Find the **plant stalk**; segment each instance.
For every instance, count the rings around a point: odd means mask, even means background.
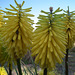
[[[30,50],[29,53],[32,63],[34,66],[35,71],[35,75],[39,75],[37,73],[37,69],[32,57],[30,53]]]
[[[70,49],[66,49],[66,53],[65,60],[65,75],[68,75],[68,50]]]
[[[68,52],[69,48],[67,48],[66,51],[65,62],[65,75],[68,75]],[[69,16],[68,20],[70,20],[70,16],[69,7],[68,5],[68,16]],[[69,41],[69,33],[68,36],[68,46],[70,42]],[[68,28],[67,31],[71,29],[69,28]]]
[[[9,64],[9,74],[7,75],[12,75],[11,64]]]
[[[20,63],[20,59],[17,59],[17,64],[19,75],[22,75],[21,64]]]
[[[50,7],[49,10],[50,10],[49,17],[50,23],[50,27],[52,25],[52,21],[50,17],[50,14],[52,14],[53,8],[54,7]],[[42,75],[47,75],[47,68],[44,69],[44,74]],[[49,32],[49,31],[48,30],[48,32]]]
[[[47,75],[47,68],[44,69],[44,74],[42,75]]]

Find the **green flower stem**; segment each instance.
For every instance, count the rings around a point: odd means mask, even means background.
[[[17,59],[17,64],[19,75],[22,75],[21,64],[20,63],[20,59]],[[18,24],[20,27],[20,21],[21,13],[20,15],[21,8],[21,4],[19,4],[19,14],[18,12],[19,16],[19,20]],[[16,33],[18,36],[19,31],[17,29]]]
[[[34,62],[32,57],[30,55],[32,63],[34,66],[35,71],[35,75],[37,75],[37,71],[36,64]]]
[[[35,74],[38,75],[37,72],[36,65],[34,66],[35,70]]]
[[[37,72],[36,64],[34,62],[32,57],[30,53],[30,50],[29,53],[32,63],[34,66],[35,71],[35,75],[38,75]]]
[[[66,53],[65,60],[65,75],[68,75],[68,53],[69,49],[66,49]],[[69,9],[69,5],[68,8],[68,16],[69,16],[71,15],[70,14]],[[69,34],[68,36],[68,45],[69,43]],[[70,17],[69,17],[69,19],[70,21]]]
[[[53,8],[54,7],[50,7],[49,11],[50,9],[50,14],[52,14]],[[50,24],[52,25],[52,21],[49,15]]]
[[[70,49],[66,49],[66,53],[65,60],[65,75],[68,75],[68,50]]]
[[[50,13],[48,14],[52,14],[53,8],[54,7],[50,7],[49,11],[50,9]],[[42,75],[47,75],[47,68],[44,69],[44,74]],[[50,17],[49,15],[50,25],[52,25],[52,21]]]
[[[44,74],[42,75],[47,75],[47,68],[44,69]]]
[[[49,11],[50,10],[49,16],[50,24],[51,25],[52,25],[52,21],[50,17],[50,14],[52,14],[53,8],[54,7],[50,7]],[[44,74],[42,75],[47,75],[47,68],[44,69]]]
[[[20,63],[20,59],[17,59],[17,64],[19,75],[22,75],[21,64]]]
[[[7,75],[12,75],[11,64],[9,64],[9,74]]]

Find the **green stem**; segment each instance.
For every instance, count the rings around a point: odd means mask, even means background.
[[[9,74],[7,75],[12,75],[11,64],[9,64]]]
[[[20,59],[17,59],[17,64],[19,75],[22,75],[21,64],[20,63]]]
[[[52,14],[53,8],[54,7],[50,7],[49,11],[50,10],[49,17],[50,23],[50,27],[52,24],[52,20],[50,14]],[[47,68],[45,68],[44,71],[43,75],[47,75]],[[49,30],[48,32],[50,32]]]
[[[70,49],[66,49],[66,53],[65,60],[65,75],[68,75],[68,50]]]
[[[35,75],[38,75],[36,67],[35,63],[34,65],[33,63],[35,71]]]
[[[65,75],[68,75],[68,51],[69,49],[67,47],[66,51],[65,62]],[[69,6],[68,7],[68,17],[69,15],[68,19],[70,22],[70,17]],[[68,35],[68,46],[70,42],[69,39],[69,33]],[[66,30],[69,31],[71,29],[69,28]]]
[[[29,53],[32,63],[34,66],[35,71],[35,75],[39,75],[37,73],[37,69],[32,57],[30,53],[30,50]]]
[[[42,75],[47,75],[47,68],[44,69],[44,74]]]

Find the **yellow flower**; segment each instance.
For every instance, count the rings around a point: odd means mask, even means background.
[[[62,25],[61,19],[61,15],[59,14],[54,14],[57,12],[61,11],[59,7],[56,11],[51,14],[49,13],[51,12],[46,12],[42,10],[41,12],[45,14],[46,15],[39,15],[38,19],[39,17],[39,21],[40,22],[36,23],[40,25],[36,27],[38,28],[34,31],[33,38],[32,51],[31,49],[32,53],[32,56],[36,56],[35,61],[35,63],[40,65],[40,67],[44,69],[44,68],[48,68],[50,69],[55,68],[56,62],[60,63],[61,64],[63,60],[61,59],[64,58],[65,55],[64,55],[66,52],[66,46],[64,46],[68,43],[66,43],[65,34],[64,29],[65,31],[65,27],[66,26]]]
[[[67,48],[69,49],[73,47],[74,43],[75,39],[74,41],[75,35],[75,18],[74,20],[75,13],[74,12],[70,12],[69,10],[69,6],[68,9],[68,11],[64,11],[65,13],[63,19],[64,19],[63,22],[65,25],[66,29],[65,30],[67,37],[66,36],[67,42]]]
[[[0,67],[0,75],[7,75],[7,73],[4,67]]]
[[[33,25],[33,19],[32,21],[29,17],[35,16],[26,12],[32,11],[31,10],[32,8],[31,7],[26,9],[22,9],[23,3],[24,5],[24,0],[22,4],[19,4],[15,1],[17,0],[14,0],[17,6],[16,8],[10,4],[10,5],[12,9],[8,9],[8,8],[5,9],[9,11],[4,11],[6,14],[7,15],[3,17],[8,19],[5,20],[5,24],[1,27],[1,32],[3,39],[5,42],[4,46],[8,47],[7,48],[6,52],[7,51],[9,55],[10,56],[12,56],[10,57],[16,59],[21,58],[26,54],[27,50],[31,48],[32,40],[31,42],[32,38],[32,36],[31,38],[33,29],[31,25],[32,23]]]

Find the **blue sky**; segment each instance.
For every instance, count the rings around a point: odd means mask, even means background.
[[[70,10],[70,11],[74,11],[75,9],[75,0],[20,0],[16,0],[19,4],[23,2],[24,1],[25,1],[25,3],[23,7],[24,8],[32,7],[32,9],[31,13],[35,15],[35,17],[33,19],[35,23],[36,23],[38,19],[37,18],[39,15],[41,10],[48,11],[49,11],[49,7],[53,6],[51,7],[53,7],[53,11],[57,9],[59,7],[62,9],[67,10],[67,6],[69,6]],[[11,5],[16,6],[14,0],[0,0],[0,6],[4,11],[6,7],[7,8],[10,8],[10,5],[8,4],[13,4]]]

